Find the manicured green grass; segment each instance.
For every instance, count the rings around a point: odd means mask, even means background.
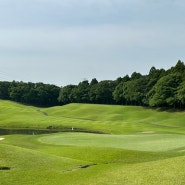
[[[71,169],[83,163],[78,161],[67,158],[58,157],[41,152],[33,150],[27,149],[21,147],[6,145],[1,144],[0,147],[0,158],[3,160],[0,162],[0,166],[6,166],[10,167],[10,171],[0,171],[0,183],[1,185],[22,184],[28,185],[35,184],[33,185],[42,184],[57,184],[55,185],[62,183],[61,174],[63,174],[66,170]],[[55,176],[57,180],[55,183]]]
[[[56,128],[74,128],[73,132],[64,132],[52,134],[38,135],[8,135],[0,136],[6,139],[0,141],[0,185],[85,185],[176,185],[185,185],[185,129],[185,112],[172,112],[148,109],[141,107],[114,106],[102,105],[76,104],[72,104],[60,107],[44,108],[39,108],[30,106],[26,106],[8,101],[0,101],[0,127],[15,128],[41,128],[45,129],[49,126]],[[79,128],[83,130],[106,132],[106,134],[95,134],[75,132]],[[1,167],[9,167],[11,170],[1,170]]]
[[[11,185],[12,183],[16,185],[21,184],[31,185],[32,184],[36,185],[63,184],[76,184],[83,185],[87,184],[91,185],[94,184],[101,185],[114,184],[127,185],[159,184],[163,185],[170,184],[178,184],[183,185],[184,181],[185,160],[184,156],[185,152],[173,151],[154,152],[146,151],[128,150],[123,148],[117,148],[117,143],[115,143],[115,147],[93,146],[91,144],[86,143],[86,146],[70,145],[55,145],[40,142],[44,139],[50,139],[56,136],[59,137],[67,134],[61,133],[62,134],[40,135],[35,136],[29,135],[14,135],[4,136],[5,140],[1,141],[0,146],[0,166],[7,166],[12,168],[8,171],[0,171],[0,175],[1,179],[0,184]],[[80,138],[81,133],[72,134],[71,137],[74,141],[78,134]],[[80,168],[80,166],[86,165],[90,165],[93,164],[97,164],[88,168]],[[88,139],[93,136],[86,134]],[[104,140],[108,139],[107,134]],[[110,135],[111,139],[112,141],[112,135]]]
[[[146,108],[141,107],[127,106],[115,106],[101,105],[79,104],[72,104],[64,106],[48,108],[41,108],[29,106],[26,106],[8,101],[4,101],[0,100],[0,127],[29,128],[46,128],[50,126],[54,128],[67,128],[82,129],[96,131],[102,131],[107,133],[120,134],[125,134],[136,133],[141,132],[150,131],[158,133],[164,132],[173,133],[185,133],[185,128],[184,124],[185,116],[185,112],[173,112],[154,110]]]
[[[46,143],[54,145],[62,145],[83,146],[91,146],[102,147],[121,148],[133,150],[146,151],[154,151],[156,152],[161,151],[178,150],[180,147],[180,150],[185,149],[185,135],[171,134],[145,134],[123,135],[111,135],[99,134],[77,133],[64,133],[62,134],[56,134],[48,136],[42,137],[38,140],[42,142],[42,143]]]

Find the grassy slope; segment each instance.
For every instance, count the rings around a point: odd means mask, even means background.
[[[171,185],[184,185],[185,176],[184,172],[185,168],[184,164],[185,160],[184,153],[172,151],[164,152],[147,152],[121,149],[119,148],[111,148],[88,146],[60,146],[40,143],[39,140],[43,138],[42,136],[9,135],[11,136],[5,136],[5,140],[1,141],[0,146],[0,166],[7,166],[11,167],[11,171],[0,171],[0,185],[12,185],[10,184],[19,185],[19,184],[26,185],[59,185],[57,184],[74,185],[76,184],[83,185],[87,184],[92,185],[110,185],[114,184],[125,185],[146,185],[150,184]],[[98,164],[86,169],[81,169],[77,166],[88,164],[93,164]],[[60,134],[51,134],[47,137],[55,136]]]
[[[66,170],[73,168],[78,165],[82,163],[83,165],[83,162],[76,161],[71,159],[53,156],[46,153],[41,152],[16,146],[6,145],[1,144],[0,147],[1,152],[0,154],[0,158],[3,160],[0,162],[0,166],[7,166],[11,167],[11,171],[0,171],[0,178],[1,176],[0,184],[3,185],[9,185],[13,184],[16,185],[20,184],[25,185],[29,185],[33,184],[36,185],[38,184],[43,185],[48,184],[57,185],[62,182],[60,178],[61,178],[61,174]],[[56,177],[56,183],[54,180]]]
[[[61,127],[79,127],[87,129],[100,130],[113,133],[109,135],[86,134],[76,133],[66,133],[46,135],[14,135],[4,136],[6,140],[0,141],[0,166],[6,166],[11,167],[11,171],[0,171],[0,185],[58,185],[62,184],[69,185],[87,185],[111,185],[115,184],[124,185],[185,185],[185,173],[184,128],[185,112],[179,112],[172,113],[164,111],[156,111],[139,107],[110,106],[102,105],[95,105],[71,104],[66,106],[49,108],[44,109],[29,106],[25,106],[7,101],[0,101],[0,126],[13,127],[34,127],[45,128],[50,125]],[[79,166],[87,164],[98,164],[86,169],[80,169]],[[143,131],[154,131],[156,134],[142,134]],[[173,134],[165,134],[169,132]]]
[[[107,132],[116,134],[131,133],[147,131],[181,133],[185,133],[185,127],[184,123],[185,117],[185,112],[171,112],[161,111],[146,109],[142,107],[122,106],[95,105],[83,104],[72,104],[60,107],[45,108],[39,108],[30,106],[26,106],[11,102],[7,101],[0,101],[0,127],[28,127],[45,128],[49,126],[52,126],[60,128],[72,127],[76,128],[80,128],[92,130],[99,130]]]

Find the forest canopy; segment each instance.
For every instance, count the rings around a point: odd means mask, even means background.
[[[161,69],[157,69],[154,67],[152,67],[147,75],[143,75],[137,72],[133,72],[130,76],[119,77],[115,80],[104,80],[99,82],[96,78],[92,79],[91,81],[85,80],[81,82],[77,85],[72,85],[70,84],[63,87],[59,87],[55,85],[46,84],[42,83],[20,82],[15,81],[11,82],[4,81],[0,81],[0,99],[6,100],[10,100],[26,104],[40,106],[45,107],[68,104],[69,103],[82,103],[105,104],[133,105],[147,106],[154,107],[162,107],[185,108],[185,66],[183,62],[179,60],[176,65],[167,70]]]

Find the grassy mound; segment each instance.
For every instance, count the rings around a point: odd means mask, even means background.
[[[60,107],[42,108],[27,106],[7,101],[0,100],[0,128],[16,130],[20,133],[24,131],[28,135],[5,135],[0,137],[5,139],[0,141],[0,185],[34,185],[58,185],[62,184],[69,185],[115,185],[113,184],[122,185],[185,185],[185,126],[184,122],[185,118],[185,112],[173,112],[149,109],[142,107],[77,104],[72,104]],[[45,133],[46,130],[62,130],[67,132],[39,135],[39,133]],[[95,132],[100,131],[108,134],[78,133],[76,131],[82,131]],[[39,132],[35,131],[39,129]]]
[[[44,129],[48,128],[53,129],[67,129],[71,130],[73,128],[75,132],[79,130],[96,131],[102,131],[107,133],[122,134],[126,133],[147,132],[158,132],[181,133],[185,133],[185,128],[184,124],[185,116],[185,112],[175,112],[161,111],[143,108],[144,107],[122,106],[94,105],[86,104],[72,104],[64,106],[48,108],[39,108],[30,106],[26,106],[8,101],[4,101],[0,100],[0,108],[1,112],[0,117],[0,127],[23,128],[40,128]]]
[[[13,135],[5,136],[5,140],[1,141],[0,146],[1,153],[0,154],[0,166],[6,166],[10,167],[10,171],[0,171],[1,180],[0,184],[6,185],[13,184],[17,185],[21,184],[32,185],[30,184],[39,185],[61,184],[72,185],[78,184],[83,185],[87,184],[92,185],[110,185],[114,184],[125,185],[146,185],[150,184],[157,185],[157,184],[164,185],[168,184],[171,185],[175,184],[184,185],[184,173],[185,167],[184,163],[185,161],[184,152],[174,151],[153,152],[147,151],[127,150],[123,148],[117,148],[100,146],[98,141],[97,146],[92,145],[80,146],[77,144],[73,143],[73,145],[58,145],[39,142],[47,139],[51,139],[56,136],[65,135],[63,134],[55,134],[43,136],[39,135],[35,136],[23,135]],[[71,138],[75,140],[76,136],[72,134]],[[54,140],[57,142],[63,138],[58,138],[59,140]]]

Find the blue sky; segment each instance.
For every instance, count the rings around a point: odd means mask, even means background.
[[[139,72],[143,74],[147,74],[151,67],[168,69],[169,67],[174,66],[180,58],[184,62],[185,54],[185,0],[78,0],[34,0],[30,1],[24,0],[0,0],[0,80],[6,80],[10,81],[15,80],[19,81],[42,82],[63,86],[69,84],[76,84],[85,79],[90,80],[95,77],[98,81],[107,79],[114,80],[118,77],[122,77],[135,71]]]

